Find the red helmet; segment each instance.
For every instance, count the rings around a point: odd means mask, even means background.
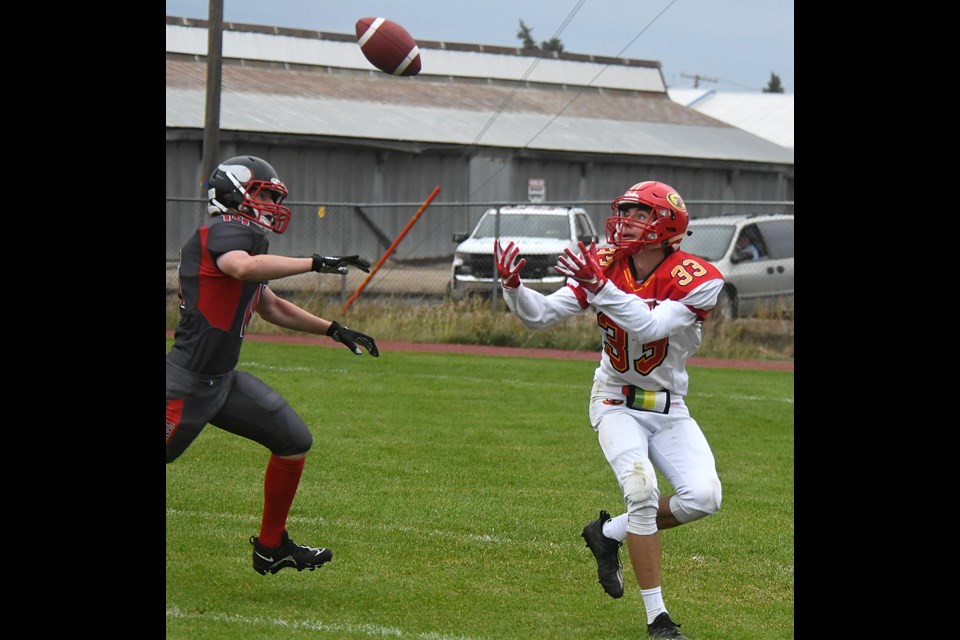
[[[608,243],[633,254],[637,253],[646,248],[663,247],[679,243],[686,234],[689,218],[684,202],[675,189],[665,183],[653,181],[645,181],[633,185],[621,196],[615,199],[611,204],[612,214],[606,221],[606,238]],[[638,204],[650,207],[654,214],[647,223],[622,216],[621,212],[630,206]],[[621,241],[624,229],[629,227],[640,231],[637,238]]]
[[[291,210],[281,204],[289,193],[272,165],[261,159],[253,156],[237,156],[224,161],[215,168],[207,182],[208,190],[208,214],[213,215],[224,213],[237,214],[278,234],[282,234],[288,225],[291,215]],[[262,191],[269,195],[270,202],[265,202],[256,197]]]

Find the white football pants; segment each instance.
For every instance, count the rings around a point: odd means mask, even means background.
[[[591,394],[589,413],[591,425],[598,435],[599,444],[619,483],[628,513],[627,531],[639,535],[650,535],[656,532],[656,512],[660,494],[655,469],[660,471],[676,492],[669,503],[672,513],[683,524],[715,513],[721,506],[721,485],[712,451],[698,424],[690,415],[682,397],[672,396],[668,415],[626,408],[621,388],[608,386],[595,381]]]

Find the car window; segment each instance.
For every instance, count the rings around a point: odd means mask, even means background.
[[[570,234],[569,223],[567,216],[526,214],[501,214],[500,219],[500,237],[530,237],[568,239]],[[488,212],[480,221],[473,235],[474,238],[496,238],[496,215]]]
[[[761,259],[768,255],[762,236],[756,224],[749,224],[742,228],[738,237],[733,258],[733,262]]]
[[[726,253],[730,245],[735,229],[734,225],[690,225],[687,230],[693,231],[691,235],[683,239],[680,246],[682,250],[710,261],[720,260]]]
[[[760,228],[770,257],[777,259],[791,258],[794,257],[794,219],[776,220],[759,223]]]
[[[594,236],[595,234],[591,227],[587,216],[583,214],[577,214],[575,217],[576,231],[578,239],[585,236]]]

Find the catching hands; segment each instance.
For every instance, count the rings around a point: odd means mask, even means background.
[[[595,294],[605,285],[607,279],[603,274],[598,262],[595,242],[591,242],[589,249],[582,242],[579,242],[580,255],[575,255],[569,249],[565,249],[565,255],[558,256],[558,265],[553,268],[559,273],[575,280],[588,292]]]
[[[335,321],[334,320],[325,334],[336,341],[343,344],[357,355],[361,355],[363,351],[357,346],[359,345],[365,348],[372,357],[379,357],[379,352],[374,339],[366,334],[351,330]]]
[[[516,289],[521,283],[519,274],[525,264],[525,259],[520,259],[519,262],[515,262],[520,249],[511,241],[505,249],[501,248],[499,237],[495,241],[495,255],[497,268],[501,279],[502,287],[509,289]]]
[[[353,266],[368,274],[370,270],[370,265],[367,261],[360,259],[358,255],[346,256],[321,256],[317,254],[312,255],[313,263],[312,270],[321,273],[346,275],[348,271],[347,266]]]

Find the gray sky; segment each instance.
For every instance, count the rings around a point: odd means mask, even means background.
[[[698,75],[700,87],[727,91],[763,91],[774,72],[779,76],[786,93],[794,94],[794,0],[485,0],[481,2],[456,0],[223,0],[224,21],[352,34],[357,20],[363,17],[384,17],[403,25],[415,39],[518,47],[522,41],[516,36],[522,19],[537,43],[558,37],[566,52],[660,61],[665,81],[670,88],[692,88]],[[208,19],[210,0],[166,0],[166,16]]]

